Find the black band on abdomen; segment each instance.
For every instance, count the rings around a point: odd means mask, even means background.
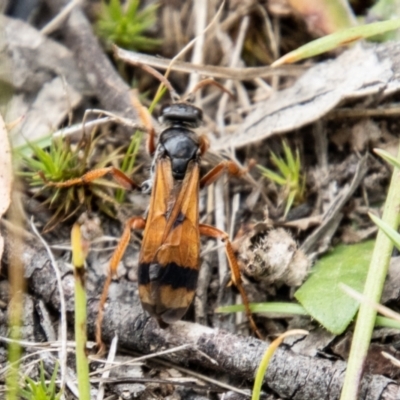
[[[180,266],[175,263],[170,263],[164,266],[156,263],[152,264],[146,263],[139,265],[138,280],[139,285],[145,285],[157,282],[157,284],[161,286],[165,285],[169,285],[174,289],[185,288],[188,290],[195,290],[197,285],[198,273],[198,269],[189,268]]]

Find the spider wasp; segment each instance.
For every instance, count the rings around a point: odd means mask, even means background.
[[[200,81],[185,101],[179,98],[168,80],[149,66],[139,65],[154,75],[170,90],[174,102],[162,108],[160,119],[164,127],[157,140],[148,110],[132,97],[132,101],[148,134],[147,149],[153,159],[150,179],[142,184],[142,190],[151,192],[149,209],[146,217],[134,216],[126,221],[123,233],[110,261],[110,268],[102,293],[96,327],[96,342],[101,345],[101,328],[105,303],[108,296],[108,288],[129,243],[132,229],[144,229],[143,238],[139,258],[138,277],[139,295],[143,309],[156,319],[160,327],[164,328],[182,318],[193,301],[198,280],[200,257],[200,235],[223,240],[225,249],[231,272],[231,281],[239,290],[252,329],[260,337],[259,333],[250,310],[247,296],[242,286],[239,267],[228,234],[212,226],[199,223],[199,190],[204,187],[213,183],[225,173],[238,177],[247,173],[249,169],[241,169],[234,161],[223,161],[217,165],[204,176],[200,176],[200,160],[210,146],[206,137],[197,135],[193,129],[199,127],[203,120],[202,110],[192,104],[191,96],[198,90],[206,85],[213,84],[226,91],[224,87],[211,79]],[[50,183],[58,187],[66,187],[77,184],[85,184],[109,174],[126,189],[140,187],[121,171],[113,167],[109,167],[90,171],[82,177],[60,183]]]

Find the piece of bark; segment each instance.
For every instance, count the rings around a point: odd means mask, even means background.
[[[8,120],[15,120],[24,115],[24,117],[20,124],[13,131],[11,136],[13,147],[26,145],[27,139],[30,143],[47,136],[52,132],[56,131],[62,123],[72,111],[82,101],[82,96],[61,77],[56,77],[44,84],[33,99],[32,96],[14,95],[9,105],[9,113]]]
[[[74,88],[77,92],[88,93],[89,87],[84,75],[79,70],[71,52],[61,44],[43,35],[33,27],[23,21],[10,18],[0,15],[0,23],[4,33],[0,39],[0,62],[1,80],[7,83],[19,92],[32,93],[39,91],[44,84],[50,81],[56,76],[64,77],[65,81]]]
[[[105,110],[115,112],[127,118],[137,120],[137,112],[132,106],[129,93],[130,88],[122,79],[118,74],[105,54],[93,32],[89,22],[79,6],[76,6],[71,12],[68,18],[63,25],[63,32],[66,44],[73,53],[81,70],[87,78],[101,105]],[[45,0],[51,11],[56,15],[68,2],[68,0]]]
[[[58,127],[81,101],[84,94],[91,94],[88,84],[79,70],[71,52],[65,47],[51,39],[44,36],[37,30],[25,22],[6,17],[0,15],[0,24],[3,28],[4,34],[0,38],[0,79],[10,87],[10,93],[5,112],[6,122],[14,122],[15,128],[9,133],[14,147],[25,144],[27,140],[31,142],[48,135]],[[4,93],[0,96],[4,98]]]
[[[164,357],[172,362],[185,365],[194,365],[227,373],[232,377],[245,379],[251,382],[262,356],[267,347],[267,343],[251,337],[242,337],[222,331],[191,323],[181,321],[164,330],[159,328],[154,320],[146,315],[133,297],[119,294],[117,301],[112,293],[124,286],[114,282],[106,308],[103,326],[103,339],[108,342],[117,332],[121,346],[144,353],[151,353],[184,344],[192,344],[191,348]],[[334,362],[319,358],[299,355],[280,347],[276,352],[266,373],[265,382],[266,386],[283,399],[304,400],[328,400],[339,399],[346,365],[342,360]],[[46,252],[29,234],[25,239],[25,247],[22,256],[31,291],[42,298],[54,308],[59,310],[59,298],[55,277]],[[359,399],[368,400],[394,400],[400,397],[400,388],[396,383],[382,376],[376,375],[366,375],[362,382]],[[89,330],[92,336],[98,308],[99,282],[88,282],[88,323]],[[58,262],[63,275],[63,282],[68,312],[73,310],[73,274],[63,262]],[[1,224],[1,231],[6,240],[5,247],[6,261],[16,250],[14,237],[16,233],[8,224]],[[136,293],[134,283],[128,285],[134,288],[132,293]],[[90,272],[87,280],[93,279]],[[25,235],[20,231],[18,235]]]

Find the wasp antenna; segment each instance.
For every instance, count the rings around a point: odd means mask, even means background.
[[[130,93],[130,97],[131,103],[138,113],[139,119],[143,125],[148,134],[147,145],[147,149],[150,155],[154,155],[156,148],[156,133],[152,121],[150,113],[148,109],[142,105],[137,95],[136,96],[133,90]]]
[[[180,98],[176,91],[173,87],[168,79],[158,71],[155,69],[145,64],[144,64],[137,62],[131,62],[131,64],[135,65],[141,68],[153,76],[157,79],[163,84],[165,85],[169,92],[172,100],[174,102]]]
[[[209,85],[213,85],[220,89],[222,91],[228,94],[233,101],[235,97],[232,92],[231,92],[223,86],[223,85],[211,78],[207,78],[197,83],[196,85],[187,97],[186,101],[192,101],[193,97],[193,96],[196,92],[204,87]]]

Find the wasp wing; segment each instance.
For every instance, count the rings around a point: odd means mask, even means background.
[[[180,182],[174,182],[171,171],[171,165],[169,159],[161,159],[156,164],[155,179],[142,247],[139,265],[139,293],[144,308],[157,318],[161,326],[171,323],[181,318],[192,301],[197,283],[199,262],[199,248],[200,242],[198,226],[199,213],[198,208],[199,174],[199,167],[196,161],[190,161],[184,180]]]

